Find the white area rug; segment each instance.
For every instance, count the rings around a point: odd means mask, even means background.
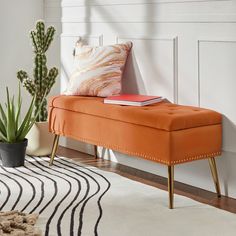
[[[43,230],[44,235],[51,236],[57,235],[70,236],[74,235],[91,236],[95,235],[104,236],[186,236],[232,236],[236,235],[236,215],[207,205],[202,204],[182,196],[175,195],[175,209],[171,210],[168,209],[168,192],[130,180],[113,173],[102,171],[93,167],[84,166],[80,164],[64,158],[56,159],[52,168],[48,166],[49,158],[43,158],[27,157],[25,167],[15,168],[0,168],[0,211],[14,210],[18,210],[30,213],[35,212],[41,213],[37,225]]]

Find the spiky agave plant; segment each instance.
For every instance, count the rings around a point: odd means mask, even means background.
[[[17,77],[26,89],[31,95],[36,97],[35,102],[35,112],[36,114],[41,103],[42,103],[39,114],[36,121],[46,121],[48,116],[47,109],[47,100],[46,98],[55,82],[56,78],[58,74],[58,69],[54,67],[48,70],[47,65],[47,60],[46,53],[53,39],[55,33],[55,29],[52,25],[45,31],[45,25],[43,21],[38,21],[36,24],[36,30],[31,31],[30,34],[35,54],[33,79],[29,77],[26,71],[21,70],[17,72]]]
[[[5,110],[3,107],[1,103],[0,104],[0,141],[3,142],[10,143],[14,143],[23,141],[35,122],[42,106],[42,102],[39,106],[39,110],[35,110],[35,114],[33,114],[34,107],[36,100],[36,96],[33,97],[28,110],[25,116],[22,120],[22,122],[20,118],[21,114],[22,100],[21,96],[20,83],[19,85],[19,89],[17,102],[14,101],[14,96],[10,97],[9,91],[7,87],[6,89],[7,95],[7,100],[5,106]]]

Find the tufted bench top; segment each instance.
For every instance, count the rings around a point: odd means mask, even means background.
[[[58,108],[70,111],[92,115],[109,119],[118,120],[124,122],[150,127],[162,130],[171,131],[218,124],[221,124],[222,116],[218,113],[212,110],[187,106],[178,105],[165,101],[151,105],[142,107],[124,106],[119,105],[103,104],[103,98],[94,97],[74,96],[67,96],[61,95],[51,98],[49,105],[52,108]]]

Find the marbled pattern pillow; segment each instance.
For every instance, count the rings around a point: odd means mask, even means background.
[[[94,96],[105,97],[114,95],[118,95],[121,91],[121,81],[124,68],[128,55],[132,47],[132,43],[128,42],[123,44],[119,44],[107,46],[95,46],[83,45],[81,41],[76,43],[75,54],[75,70],[71,75],[67,89],[65,93],[67,95],[81,95]]]

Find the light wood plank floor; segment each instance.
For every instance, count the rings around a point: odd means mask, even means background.
[[[149,173],[129,167],[106,160],[100,158],[96,159],[93,156],[70,149],[66,148],[60,146],[58,149],[57,154],[65,157],[73,159],[82,163],[96,167],[103,170],[114,172],[120,175],[133,180],[149,185],[162,189],[167,191],[167,179],[163,177]],[[175,193],[182,195],[203,203],[208,204],[221,209],[234,213],[236,213],[236,199],[230,198],[231,197],[222,196],[219,200],[216,195],[216,194],[205,190],[188,185],[175,181]]]

